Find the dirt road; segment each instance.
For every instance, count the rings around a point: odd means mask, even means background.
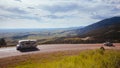
[[[74,50],[81,50],[94,49],[98,49],[102,46],[104,45],[102,44],[51,44],[49,45],[40,45],[36,48],[39,48],[35,50],[27,50],[23,51],[25,50],[21,51],[17,51],[16,48],[17,47],[12,47],[0,48],[0,58],[8,57],[22,55],[27,54],[40,53],[44,53],[48,52],[46,53],[59,51]],[[106,50],[107,49],[119,49],[120,51],[120,43],[115,43],[115,45],[114,43],[115,47],[110,47],[104,46]]]

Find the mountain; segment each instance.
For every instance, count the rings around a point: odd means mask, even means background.
[[[114,17],[106,19],[105,19],[95,23],[82,28],[71,29],[56,33],[59,35],[62,35],[62,37],[59,37],[53,38],[43,42],[43,44],[48,44],[59,43],[57,44],[62,43],[68,43],[66,44],[71,43],[69,44],[73,43],[77,44],[78,43],[102,43],[106,41],[116,42],[120,42],[120,17]]]
[[[78,29],[74,31],[77,33],[77,36],[82,37],[90,37],[98,39],[111,40],[116,40],[120,39],[120,17],[113,17],[111,18],[105,19],[96,23],[89,25],[81,29]]]

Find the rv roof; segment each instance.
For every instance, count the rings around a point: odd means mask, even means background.
[[[30,41],[38,41],[33,39],[28,39],[26,40],[19,40],[19,42]]]

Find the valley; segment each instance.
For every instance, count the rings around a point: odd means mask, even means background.
[[[38,44],[72,44],[93,43],[102,43],[108,41],[116,43],[119,43],[120,41],[120,17],[113,17],[111,18],[105,19],[101,21],[95,23],[87,26],[76,27],[64,28],[59,28],[43,29],[1,29],[0,32],[0,38],[4,38],[6,40],[7,44],[7,46],[14,46],[16,45],[18,40],[25,39],[34,39],[38,40]]]

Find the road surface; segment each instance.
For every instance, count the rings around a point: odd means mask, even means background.
[[[12,47],[0,48],[0,58],[8,57],[21,55],[28,54],[39,53],[43,53],[48,52],[46,53],[58,51],[74,50],[81,50],[94,49],[98,49],[102,46],[104,45],[102,44],[49,44],[51,45],[47,44],[49,45],[39,45],[37,48],[40,50],[36,50],[32,51],[34,50],[22,51],[23,52],[16,50],[16,47]],[[105,49],[119,49],[120,51],[120,43],[115,43],[115,45],[114,43],[115,47],[110,47],[104,46]]]

